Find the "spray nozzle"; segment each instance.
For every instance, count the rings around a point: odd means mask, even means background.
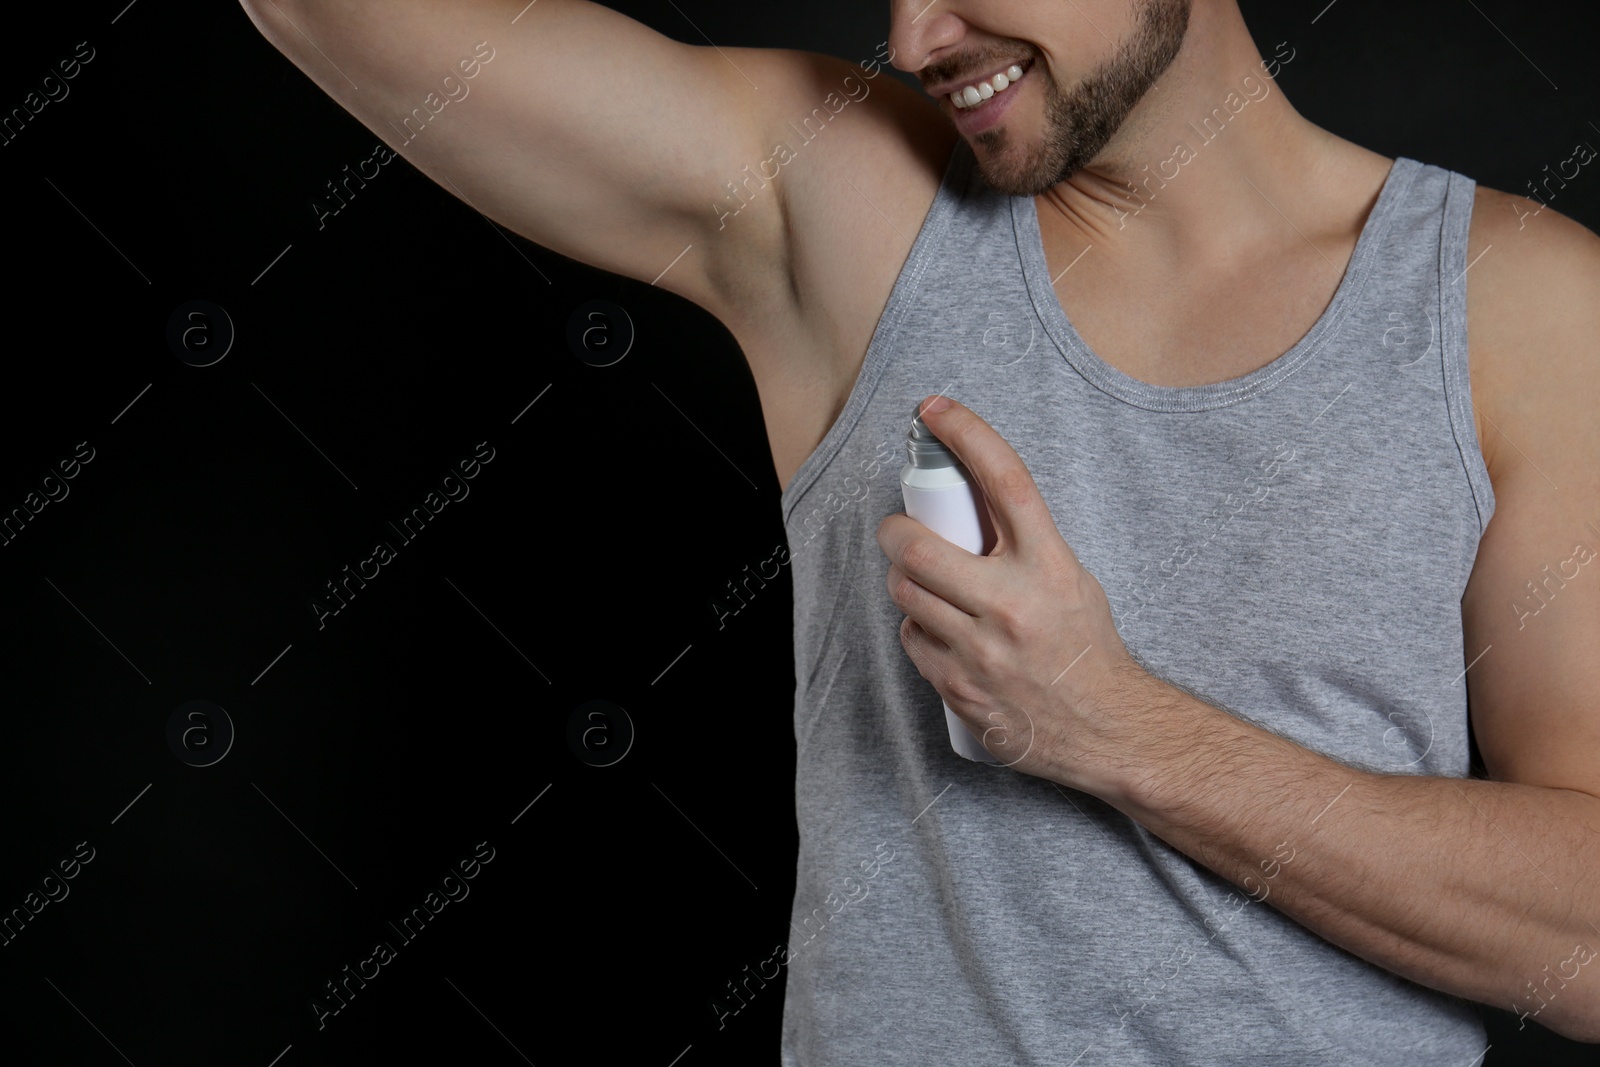
[[[923,469],[946,468],[960,465],[954,454],[931,431],[921,417],[919,401],[910,429],[907,434],[907,448],[910,462],[915,468]]]

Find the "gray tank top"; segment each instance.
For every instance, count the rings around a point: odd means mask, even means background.
[[[1474,428],[1467,365],[1464,269],[1474,183],[1463,176],[1401,157],[1393,165],[1330,306],[1289,352],[1241,378],[1195,387],[1152,387],[1098,359],[1073,329],[1052,288],[1033,199],[1000,195],[983,183],[966,142],[958,142],[840,416],[781,495],[794,588],[797,882],[788,941],[725,993],[726,1010],[787,967],[781,1056],[786,1067],[856,1064],[1167,1065],[1467,1065],[1484,1049],[1484,1030],[1474,1006],[1376,968],[1247,896],[1095,797],[953,753],[939,695],[904,653],[876,531],[885,514],[904,510],[898,480],[910,418],[923,395],[943,391],[975,410],[1014,447],[1032,472],[1066,541],[1107,592],[1122,639],[1156,674],[1306,747],[1375,772],[1463,777],[1469,774],[1468,728],[1461,599],[1495,501]],[[1314,856],[1314,837],[1263,854]]]

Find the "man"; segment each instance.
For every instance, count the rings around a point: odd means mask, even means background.
[[[759,969],[768,980],[787,966],[784,1063],[1466,1064],[1482,1053],[1479,1000],[1583,1041],[1600,1041],[1600,888],[1588,876],[1600,858],[1600,453],[1592,400],[1600,391],[1600,241],[1552,211],[1414,161],[1386,159],[1305,123],[1271,81],[1294,47],[1256,48],[1233,0],[896,0],[882,58],[921,78],[934,103],[862,66],[802,52],[685,46],[581,0],[244,2],[260,29],[342,105],[453,194],[549,249],[690,298],[724,321],[750,359],[783,491],[795,586],[799,863],[791,936]],[[923,417],[979,482],[997,540],[985,556],[964,552],[902,514],[897,479],[914,402],[936,393],[957,401]],[[941,697],[1003,765],[986,767],[952,752]],[[1468,711],[1491,781],[1469,779]]]

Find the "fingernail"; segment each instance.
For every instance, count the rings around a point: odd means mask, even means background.
[[[941,395],[935,397],[933,400],[925,405],[922,410],[923,414],[939,412],[948,409],[951,405],[951,401],[946,397]]]

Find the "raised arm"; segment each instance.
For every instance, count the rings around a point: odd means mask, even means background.
[[[682,44],[601,5],[575,0],[241,0],[250,17],[267,38],[332,97],[401,155],[454,195],[539,245],[600,269],[649,282],[673,267],[663,286],[716,311],[735,288],[748,295],[752,281],[785,279],[787,253],[782,197],[724,229],[712,207],[746,166],[770,154],[769,133],[781,120],[783,103],[805,98],[827,58],[794,51],[704,47]]]

